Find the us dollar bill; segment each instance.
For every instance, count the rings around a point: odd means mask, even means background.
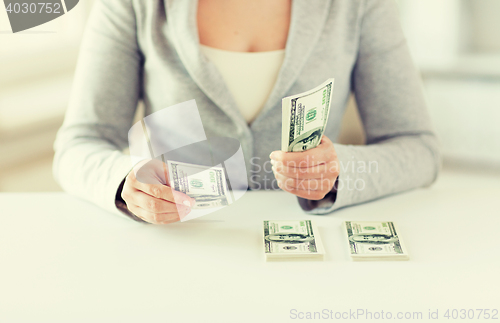
[[[263,225],[264,233],[265,256],[267,260],[290,258],[323,258],[324,251],[317,229],[313,223],[309,220],[290,220],[286,221],[264,221]]]
[[[350,254],[353,260],[409,260],[408,254],[399,235],[396,225],[392,222],[378,222],[356,221],[347,221],[344,223],[349,245]]]
[[[319,145],[326,127],[330,110],[334,85],[334,79],[327,79],[324,83],[309,91],[291,96],[282,99],[282,151],[291,152],[298,152],[308,150]]]
[[[170,186],[175,190],[184,193],[195,200],[195,204],[192,209],[218,207],[229,205],[232,201],[231,192],[228,190],[224,168],[220,167],[211,167],[185,163],[174,161],[167,161],[168,166]]]

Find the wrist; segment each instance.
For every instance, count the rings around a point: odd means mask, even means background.
[[[304,211],[310,211],[314,210],[318,208],[326,208],[330,207],[335,203],[337,196],[338,185],[339,179],[339,175],[336,179],[335,183],[330,191],[325,195],[323,199],[319,200],[311,200],[299,197],[298,198],[299,204]]]

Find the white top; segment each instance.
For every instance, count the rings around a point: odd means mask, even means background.
[[[280,50],[261,52],[236,52],[223,50],[205,46],[200,44],[201,51],[218,69],[246,121],[250,123],[254,120],[261,110],[270,94],[275,83],[285,55],[285,50]]]

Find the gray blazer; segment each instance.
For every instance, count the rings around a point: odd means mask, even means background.
[[[428,115],[420,81],[411,59],[398,18],[397,8],[393,0],[293,0],[291,22],[284,61],[273,89],[261,113],[250,126],[246,123],[217,69],[200,53],[196,22],[197,0],[97,0],[94,6],[82,45],[70,102],[64,123],[58,134],[55,147],[54,175],[66,191],[91,201],[112,212],[123,214],[116,208],[115,197],[120,184],[131,169],[130,157],[122,152],[128,145],[127,135],[139,100],[144,102],[146,114],[150,114],[175,104],[195,98],[207,136],[225,136],[235,138],[241,143],[247,166],[250,189],[276,189],[273,175],[268,164],[270,152],[280,149],[281,133],[281,98],[313,88],[328,78],[335,78],[335,87],[326,134],[333,142],[337,138],[349,93],[354,92],[367,139],[367,146],[334,145],[341,163],[338,192],[335,200],[328,196],[321,202],[301,201],[304,209],[310,213],[324,214],[340,208],[419,187],[430,185],[437,177],[440,161],[437,141]],[[173,127],[167,130],[174,141],[180,130]]]

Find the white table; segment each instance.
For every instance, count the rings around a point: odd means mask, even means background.
[[[421,312],[426,322],[430,311],[438,311],[440,321],[475,321],[444,319],[446,309],[491,309],[500,310],[500,179],[487,176],[445,173],[434,187],[414,191],[339,211],[328,216],[308,216],[301,211],[294,196],[281,192],[249,192],[234,205],[214,214],[189,222],[163,226],[145,225],[111,215],[88,203],[62,193],[0,194],[0,322],[267,322],[312,321],[298,318],[299,312],[330,311],[337,313],[362,310],[385,316]],[[317,222],[326,250],[325,262],[264,262],[261,222],[266,219],[313,219]],[[396,220],[412,259],[406,262],[352,262],[349,258],[341,226],[343,220]]]

